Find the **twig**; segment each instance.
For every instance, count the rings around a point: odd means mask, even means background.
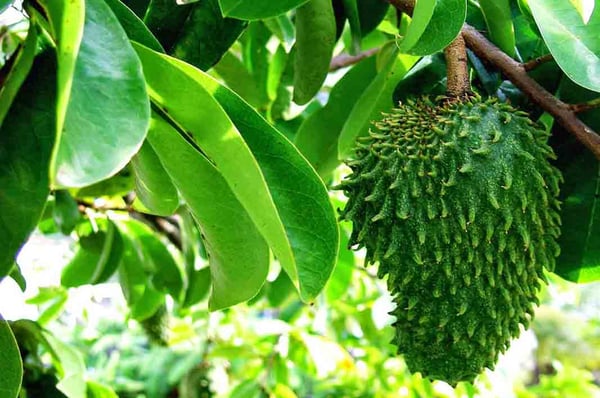
[[[600,160],[600,136],[578,118],[572,106],[561,101],[545,89],[533,79],[529,77],[523,65],[510,57],[500,50],[475,29],[466,23],[462,29],[462,35],[468,48],[472,50],[478,57],[494,66],[504,74],[504,76],[544,110],[553,116],[558,123],[588,148],[596,157]],[[387,1],[401,11],[411,15],[414,8],[414,0],[389,0]]]
[[[465,24],[462,33],[466,43],[473,52],[482,59],[487,61],[497,68],[518,88],[543,109],[554,117],[556,121],[572,134],[592,152],[600,160],[600,136],[580,120],[569,104],[562,102],[544,88],[528,75],[522,65],[514,60],[492,44],[474,28]]]
[[[450,97],[457,98],[462,97],[470,93],[470,85],[467,61],[465,42],[460,34],[444,51],[447,68],[447,92]]]
[[[343,54],[338,55],[333,58],[330,64],[329,70],[330,72],[335,71],[348,66],[358,63],[358,62],[375,54],[381,49],[378,48],[374,48],[361,52],[355,55]]]
[[[521,64],[522,68],[526,71],[530,71],[534,69],[542,64],[550,61],[554,59],[552,55],[551,54],[547,54],[543,56],[541,56]]]
[[[588,102],[577,104],[571,104],[570,107],[573,112],[578,113],[584,112],[590,110],[598,108],[600,108],[600,98],[596,98],[596,99],[588,101]]]

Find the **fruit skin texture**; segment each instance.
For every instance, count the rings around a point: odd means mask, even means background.
[[[520,332],[520,324],[527,327],[534,314],[533,303],[538,303],[537,292],[545,278],[543,269],[552,270],[559,250],[556,240],[560,232],[559,203],[557,199],[561,174],[547,161],[555,156],[547,143],[547,133],[509,105],[476,96],[463,100],[446,100],[436,103],[424,98],[395,109],[380,122],[375,124],[377,129],[359,143],[355,159],[348,162],[353,172],[339,185],[349,199],[340,218],[354,222],[350,245],[368,249],[365,264],[379,262],[378,277],[388,276],[387,284],[395,302],[395,344],[412,372],[421,372],[426,378],[443,380],[454,386],[458,381],[471,381],[487,367],[493,369],[498,356]]]

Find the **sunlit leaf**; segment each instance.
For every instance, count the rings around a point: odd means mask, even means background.
[[[307,2],[307,0],[282,0],[278,1],[266,0],[219,0],[219,1],[223,15],[235,18],[250,20],[264,19],[280,15]]]
[[[161,164],[159,159],[150,144],[146,141],[132,160],[132,165],[135,176],[135,191],[138,199],[143,206],[142,211],[157,215],[166,216],[171,215],[175,212],[179,205],[179,198],[177,192],[168,175]]]
[[[596,6],[588,21],[584,23],[578,11],[571,2],[564,0],[528,0],[528,4],[544,39],[555,60],[568,77],[578,84],[593,91],[600,92],[600,36],[598,32],[600,28],[600,7]]]
[[[0,316],[0,379],[2,382],[0,385],[0,392],[2,397],[11,398],[15,398],[19,395],[23,373],[21,356],[14,336],[7,322]]]
[[[401,53],[406,53],[416,55],[427,55],[432,54],[446,47],[459,33],[465,21],[466,16],[467,4],[467,0],[420,0],[416,4],[412,20],[405,36],[399,44],[399,49]]]
[[[337,150],[339,159],[344,159],[351,153],[356,139],[366,134],[373,121],[380,119],[382,113],[390,110],[394,106],[392,95],[396,86],[409,69],[419,58],[407,55],[399,55],[394,43],[385,47],[379,55],[382,65],[376,77],[362,93],[360,97],[355,103],[340,133]]]
[[[337,253],[338,234],[334,212],[324,186],[314,171],[291,143],[269,124],[255,111],[232,92],[207,75],[202,75],[201,79],[203,86],[214,95],[238,129],[256,158],[266,181],[285,230],[294,258],[294,264],[280,258],[280,262],[295,284],[299,284],[300,294],[303,300],[311,302],[322,289],[331,273]],[[297,278],[289,269],[297,269]]]
[[[355,103],[376,76],[375,57],[369,57],[359,63],[347,72],[344,76],[331,90],[327,104],[322,108],[312,113],[304,121],[296,134],[294,142],[296,146],[313,166],[322,178],[326,180],[334,169],[340,164],[337,154],[337,143],[343,127],[350,114]]]
[[[179,127],[200,149],[211,165],[220,173],[268,243],[274,253],[294,279],[298,278],[293,253],[280,217],[260,167],[250,149],[224,110],[206,89],[201,85],[202,72],[183,62],[154,52],[136,44],[138,53],[144,64],[144,71],[152,100],[165,122]],[[182,191],[182,183],[198,186],[197,181],[192,176],[189,180],[174,184]],[[163,164],[173,179],[173,175],[169,170],[170,165],[163,160]],[[154,148],[161,158],[160,148],[153,144]],[[173,159],[174,165],[180,166],[181,162]]]
[[[492,42],[510,56],[514,56],[515,52],[515,36],[509,0],[478,0],[483,12]]]
[[[259,291],[267,276],[269,259],[268,246],[218,170],[197,150],[166,122],[158,116],[153,121],[149,136],[149,140],[197,221],[201,229],[208,254],[212,281],[212,288],[209,305],[212,310],[221,309],[249,299]]]
[[[73,74],[71,91],[63,127],[55,144],[51,169],[51,175],[54,187],[80,187],[94,183],[113,175],[125,166],[140,147],[145,137],[149,120],[149,102],[145,87],[140,63],[123,29],[109,7],[101,0],[87,0],[85,7],[86,14],[84,32]]]

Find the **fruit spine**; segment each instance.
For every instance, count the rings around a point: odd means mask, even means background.
[[[552,270],[559,250],[556,240],[560,233],[559,204],[558,199],[560,173],[547,161],[555,156],[547,143],[547,133],[528,119],[526,114],[496,100],[475,96],[462,100],[445,100],[435,103],[425,97],[395,109],[376,125],[376,129],[358,143],[355,159],[347,162],[353,172],[339,185],[349,199],[341,217],[354,223],[350,244],[367,250],[366,264],[379,262],[379,278],[389,275],[387,284],[396,304],[395,342],[412,372],[421,372],[425,377],[444,380],[453,385],[460,381],[472,381],[485,367],[493,368],[499,353],[505,351],[513,338],[519,335],[521,324],[527,327],[534,314],[533,303],[538,303],[537,292],[545,278],[544,268]]]

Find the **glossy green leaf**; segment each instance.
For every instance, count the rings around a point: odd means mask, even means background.
[[[27,287],[27,283],[25,277],[24,277],[18,264],[16,262],[11,270],[9,275],[19,287],[22,292],[25,292]]]
[[[0,12],[2,12],[8,8],[13,2],[15,0],[1,0],[0,3]]]
[[[118,230],[111,221],[102,219],[94,220],[102,229],[96,231],[89,221],[80,232],[79,244],[77,252],[73,258],[62,271],[61,280],[61,285],[68,287],[72,287],[81,286],[87,284],[96,284],[105,282],[116,270],[121,260],[123,253],[123,240]]]
[[[130,308],[132,318],[138,320],[142,320],[151,316],[158,308],[164,304],[164,294],[157,291],[150,282],[150,276],[151,270],[147,269],[148,265],[146,255],[138,240],[130,238],[127,230],[122,234],[124,246],[123,256],[118,270],[119,280],[123,294]],[[117,221],[119,228],[126,228]]]
[[[115,175],[111,177],[91,185],[78,189],[74,189],[70,190],[74,197],[79,198],[88,198],[107,197],[124,196],[134,189],[135,185],[135,176],[130,166],[127,166]]]
[[[381,113],[388,111],[394,106],[392,95],[396,86],[409,69],[419,58],[407,55],[398,55],[398,51],[394,44],[390,45],[383,49],[379,55],[382,66],[377,75],[368,86],[354,105],[341,131],[338,143],[338,159],[344,159],[352,152],[355,140],[361,136],[366,135],[373,121],[381,117]]]
[[[561,248],[554,272],[564,278],[574,282],[590,282],[600,280],[600,162],[584,146],[563,130],[555,126],[551,141],[558,157],[556,164],[563,174],[564,182],[561,186],[560,198],[562,203],[561,210],[561,235],[558,242]],[[563,78],[559,91],[560,98],[568,103],[589,100],[597,98],[598,94],[578,86],[567,78]],[[596,131],[600,128],[600,109],[595,109],[579,115],[588,126]]]
[[[588,21],[584,21],[574,5],[570,2],[565,0],[529,0],[528,4],[544,39],[554,58],[560,67],[568,77],[578,84],[593,91],[600,92],[600,7],[596,6]]]
[[[207,70],[217,63],[240,35],[247,25],[247,22],[236,19],[222,17],[219,7],[218,0],[202,0],[196,4],[186,20],[176,41],[169,53],[203,70]]]
[[[72,87],[80,45],[83,37],[85,16],[85,0],[74,0],[69,2],[45,0],[38,0],[38,5],[44,12],[51,30],[51,34],[55,41],[58,63],[57,88],[58,86],[56,112],[56,131],[60,133],[63,129],[68,106],[70,99]],[[34,11],[31,15],[35,15]]]
[[[412,20],[405,36],[399,44],[399,49],[401,53],[417,55],[429,55],[441,50],[447,46],[459,33],[466,19],[467,0],[420,0],[416,4]]]
[[[127,239],[134,247],[142,263],[143,268],[148,275],[153,287],[161,293],[167,293],[177,300],[180,298],[183,288],[183,272],[163,242],[158,237],[150,227],[143,223],[133,219],[126,221],[120,221],[118,224],[120,229],[127,235]]]
[[[501,49],[510,56],[514,56],[515,52],[515,33],[512,18],[510,4],[510,0],[478,0],[488,28],[490,39]]]
[[[164,50],[159,42],[139,17],[127,6],[121,0],[104,0],[118,19],[123,29],[126,33],[129,39],[137,42],[158,52],[164,52]]]
[[[284,226],[287,238],[292,248],[294,262],[288,262],[280,258],[280,262],[294,283],[299,283],[300,293],[303,300],[310,301],[321,291],[330,275],[337,255],[338,231],[336,225],[336,217],[325,188],[314,171],[294,146],[239,97],[204,73],[201,77],[203,85],[219,102],[238,129],[255,156],[267,183]],[[296,269],[298,277],[289,269]]]
[[[55,187],[80,187],[92,184],[113,175],[125,166],[140,147],[145,137],[149,121],[149,101],[146,91],[140,63],[123,29],[109,7],[101,0],[87,0],[85,8],[86,17],[83,37],[73,76],[72,88],[63,128],[55,145],[53,161],[50,174]]]
[[[327,180],[332,172],[340,163],[337,154],[337,142],[343,127],[356,102],[377,74],[375,63],[375,57],[369,57],[356,65],[346,73],[331,90],[327,104],[322,108],[312,113],[304,121],[296,134],[294,143],[323,179]]]
[[[0,125],[1,125],[19,89],[25,80],[32,66],[37,46],[38,28],[35,24],[31,24],[28,31],[26,39],[6,62],[0,71]]]
[[[9,273],[13,265],[15,256],[35,227],[42,214],[49,193],[48,168],[54,137],[56,121],[55,117],[56,95],[56,61],[52,54],[46,53],[37,57],[30,73],[14,101],[4,122],[0,127],[0,212],[0,279]]]
[[[357,0],[358,13],[362,36],[365,36],[376,28],[384,18],[390,6],[389,2],[385,0]]]
[[[69,235],[73,230],[81,218],[77,202],[73,198],[67,190],[58,190],[54,192],[55,200],[55,204],[53,208],[53,218],[56,225],[64,235]]]
[[[88,380],[86,383],[86,390],[87,394],[86,398],[119,398],[117,394],[110,388],[94,381]]]
[[[360,46],[362,34],[360,22],[360,18],[358,8],[358,0],[343,0],[345,14],[348,20],[350,27],[352,41],[352,45],[349,50],[352,54],[356,53],[360,50]]]
[[[7,322],[0,316],[0,379],[2,382],[0,385],[0,393],[2,397],[11,398],[16,398],[19,393],[23,374],[22,361],[18,346],[14,336]]]
[[[235,55],[231,52],[227,52],[221,59],[218,64],[214,65],[213,71],[217,73],[222,80],[234,91],[254,107],[260,107],[263,101],[261,90],[258,81],[254,79],[242,61]]]
[[[341,235],[338,258],[332,275],[326,286],[325,293],[327,298],[331,303],[343,297],[347,292],[352,280],[352,275],[355,268],[355,260],[354,255],[348,247],[348,235],[342,231]]]
[[[259,291],[267,276],[269,260],[269,251],[265,241],[221,174],[201,153],[190,144],[162,118],[155,117],[149,135],[149,140],[200,226],[208,254],[212,281],[212,289],[208,306],[213,310],[221,309],[249,299]]]
[[[61,341],[53,335],[47,332],[43,332],[48,347],[51,351],[54,365],[58,371],[59,381],[56,386],[58,390],[65,394],[69,398],[86,398],[86,384],[84,379],[85,375],[85,364],[81,355],[76,349]]]
[[[211,272],[209,267],[206,267],[199,270],[195,270],[188,274],[188,286],[186,292],[185,298],[182,305],[186,308],[199,302],[204,299],[208,295],[211,285]]]
[[[177,191],[171,181],[169,176],[162,166],[158,157],[149,143],[146,141],[132,160],[132,165],[135,176],[135,191],[138,199],[144,207],[142,210],[149,213],[164,216],[172,215],[176,211],[179,206],[179,199]]]
[[[328,73],[336,38],[336,26],[331,0],[311,0],[296,10],[296,49],[294,65],[294,102],[300,105],[305,104],[315,96],[321,87]]]
[[[144,66],[144,71],[152,101],[160,111],[161,116],[180,128],[198,145],[204,155],[223,177],[258,228],[281,263],[289,266],[286,271],[296,278],[293,253],[284,228],[261,170],[254,156],[244,140],[221,106],[202,85],[202,72],[183,62],[170,57],[158,54],[141,46],[135,45]],[[153,145],[160,157],[159,148]],[[163,163],[166,169],[173,176],[168,170],[170,166]],[[188,184],[198,184],[191,179]],[[181,192],[182,187],[175,183]]]
[[[282,0],[278,1],[266,0],[219,0],[220,7],[224,16],[248,20],[255,20],[268,18],[278,16],[307,2],[307,0]]]
[[[267,47],[272,35],[270,30],[260,21],[256,21],[249,24],[248,28],[240,39],[242,46],[242,60],[250,73],[251,78],[258,90],[258,95],[256,108],[261,110],[266,108],[269,101],[267,87],[270,65],[270,54]],[[243,77],[241,75],[238,79]]]
[[[61,286],[43,287],[43,286],[39,288],[38,293],[33,297],[26,300],[26,304],[32,304],[38,306],[38,310],[39,314],[36,322],[43,327],[60,316],[68,300],[68,293],[66,289]]]
[[[179,5],[175,0],[151,0],[145,14],[143,21],[146,26],[155,36],[163,47],[168,52],[176,42],[184,25],[188,17],[196,4]]]
[[[150,3],[150,0],[119,0],[121,1],[130,9],[133,11],[138,18],[142,19],[146,13]]]

